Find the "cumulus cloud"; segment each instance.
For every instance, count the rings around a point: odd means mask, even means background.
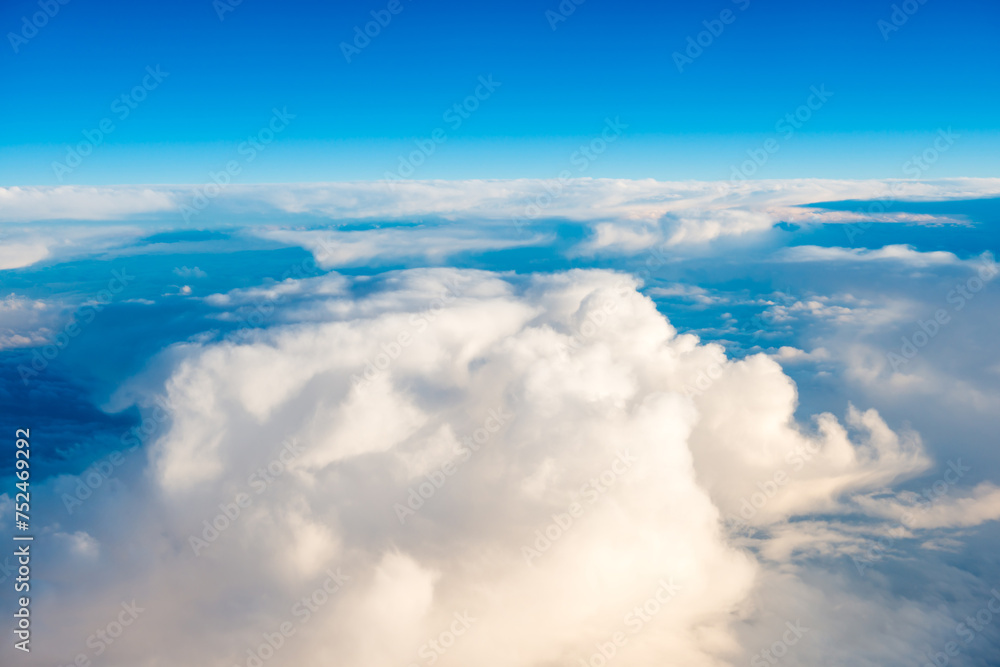
[[[840,293],[832,295],[812,295],[784,304],[780,303],[771,305],[764,311],[763,317],[774,326],[789,325],[797,321],[808,320],[827,322],[837,325],[856,325],[867,330],[878,329],[890,323],[900,321],[912,315],[917,305],[911,301],[887,297],[878,299],[862,298],[849,293]]]
[[[172,272],[179,277],[186,278],[207,278],[207,273],[198,267],[191,267],[183,266],[181,267],[175,267]]]
[[[944,266],[961,264],[961,260],[952,252],[934,251],[921,252],[909,245],[888,245],[877,249],[830,247],[824,247],[808,245],[789,248],[781,252],[779,256],[782,260],[790,262],[851,262],[894,261],[916,267]]]
[[[35,346],[45,343],[51,335],[61,309],[43,300],[28,298],[11,293],[0,300],[0,349]]]
[[[292,278],[255,287],[235,289],[223,294],[214,294],[206,297],[206,301],[215,306],[223,307],[272,302],[292,296],[304,296],[324,298],[347,293],[350,287],[350,283],[347,278],[334,272],[313,278],[296,280]]]
[[[117,613],[119,601],[138,599],[145,616],[102,659],[106,665],[199,664],[208,667],[243,664],[285,623],[290,630],[268,665],[336,664],[373,667],[415,664],[539,665],[578,664],[621,633],[615,658],[625,664],[719,665],[748,658],[747,647],[769,644],[786,619],[827,624],[802,641],[801,664],[814,664],[856,626],[822,610],[829,587],[812,580],[805,545],[851,543],[851,531],[805,519],[855,513],[868,497],[931,466],[917,434],[890,426],[875,411],[849,408],[843,420],[824,412],[807,425],[796,420],[797,387],[766,355],[731,360],[721,347],[678,332],[628,276],[599,270],[519,277],[480,271],[421,269],[385,274],[356,297],[340,275],[261,288],[299,294],[312,290],[327,303],[324,320],[293,318],[242,341],[187,342],[169,350],[172,370],[163,385],[138,377],[121,396],[157,392],[165,431],[114,503],[96,498],[62,527],[67,559],[84,576],[56,583],[35,608],[58,622],[59,631],[40,651],[65,662],[103,614]],[[887,590],[869,586],[840,590],[837,603],[865,617],[876,612],[890,616],[898,637],[926,636],[933,611],[897,611]],[[744,549],[730,537],[735,524],[763,531],[763,548]],[[266,294],[243,290],[208,298],[217,307],[238,307]],[[907,664],[917,653],[904,643],[880,664]],[[768,615],[755,602],[764,591],[770,603]]]

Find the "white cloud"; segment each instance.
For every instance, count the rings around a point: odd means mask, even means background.
[[[256,237],[311,249],[322,268],[358,266],[370,261],[421,260],[437,263],[454,254],[542,245],[553,242],[553,236],[530,225],[560,218],[590,227],[591,236],[566,251],[572,256],[700,248],[717,239],[760,234],[783,220],[805,224],[891,221],[922,225],[969,224],[963,220],[931,215],[830,211],[802,206],[822,201],[892,197],[914,201],[1000,196],[1000,179],[949,179],[937,181],[853,181],[802,179],[777,181],[717,182],[598,179],[583,178],[564,183],[535,179],[397,182],[392,189],[379,182],[231,185],[212,201],[210,224],[218,220],[240,220],[248,209],[263,214],[308,216],[312,226],[318,218],[339,222],[405,223],[412,226],[388,225],[381,229],[325,231],[236,222]],[[150,232],[149,223],[175,225],[181,203],[190,200],[196,185],[79,187],[75,186],[0,188],[0,223],[50,222],[51,230],[11,227],[0,246],[0,271],[116,248],[120,255],[137,252],[123,247],[123,241]],[[785,257],[789,261],[897,259],[925,266],[947,263],[947,253],[916,253],[892,245],[879,251],[798,249]],[[80,228],[69,220],[132,221],[134,226]],[[181,246],[163,243],[158,252],[177,252]],[[200,268],[178,267],[200,278]],[[205,241],[199,249],[205,251],[215,241]]]
[[[496,250],[538,245],[553,239],[538,235],[523,239],[514,238],[514,229],[502,229],[448,228],[394,227],[386,229],[375,229],[355,231],[334,231],[262,230],[255,232],[263,238],[309,249],[313,254],[318,265],[324,268],[335,268],[362,265],[373,260],[390,261],[405,258],[419,258],[432,261],[439,261],[461,252]]]
[[[950,495],[929,501],[915,493],[908,492],[889,497],[860,496],[854,499],[869,515],[898,520],[903,517],[902,523],[909,528],[950,528],[975,526],[985,522],[1000,519],[1000,489],[990,483],[981,483],[964,495]]]
[[[133,215],[174,210],[176,205],[167,187],[117,186],[87,187],[83,186],[29,187],[0,188],[0,222],[23,222],[47,220],[97,220],[120,219]]]
[[[784,364],[821,361],[830,360],[830,353],[824,348],[820,347],[809,352],[790,346],[781,346],[777,351],[769,355],[774,360]]]
[[[58,619],[59,634],[42,648],[61,661],[119,599],[141,598],[150,612],[103,664],[181,663],[232,667],[286,620],[298,630],[268,663],[275,666],[323,663],[377,667],[422,662],[421,645],[440,636],[465,611],[476,621],[434,661],[441,666],[575,664],[620,631],[629,638],[616,657],[624,664],[718,665],[737,660],[746,647],[770,645],[773,628],[753,601],[763,593],[780,613],[797,614],[800,600],[822,599],[828,590],[810,580],[810,557],[855,538],[795,519],[857,511],[854,501],[926,469],[930,464],[916,433],[893,431],[875,411],[849,408],[844,425],[831,414],[818,415],[813,428],[796,422],[797,389],[775,361],[764,355],[729,360],[720,347],[677,332],[627,276],[598,270],[517,278],[483,272],[442,269],[390,273],[358,299],[320,280],[266,289],[324,290],[326,321],[307,319],[262,331],[249,342],[190,342],[169,350],[175,366],[163,389],[171,419],[152,449],[147,472],[128,480],[126,495],[77,515],[102,555],[91,577],[61,583],[35,606],[40,617]],[[924,638],[930,614],[896,610],[889,592],[874,585],[837,593],[840,605],[890,616],[897,636]],[[742,513],[747,522],[777,536],[762,558],[729,542],[721,523]],[[302,625],[292,611],[337,566],[352,579]],[[196,558],[189,541],[241,494],[251,499]],[[628,614],[672,579],[680,589],[632,632]],[[817,603],[805,618],[835,625],[839,617]],[[244,290],[213,298],[226,308],[255,298]],[[819,639],[801,649],[815,660],[836,641]],[[902,665],[918,656],[905,643],[894,658]],[[104,547],[125,533],[134,551]]]
[[[284,298],[296,296],[309,296],[322,298],[345,295],[350,286],[347,278],[335,273],[329,273],[317,277],[299,280],[288,278],[280,282],[275,282],[251,288],[238,288],[223,294],[213,294],[205,298],[208,303],[214,306],[223,307],[253,304],[268,304]]]
[[[109,226],[97,225],[93,226],[44,224],[46,225],[9,225],[0,230],[0,271],[28,267],[43,261],[55,262],[93,254],[127,244],[146,233],[141,227],[129,225]]]
[[[704,288],[694,285],[679,283],[675,283],[661,287],[651,287],[644,291],[649,295],[655,297],[671,297],[689,300],[699,304],[706,305],[725,303],[728,300],[723,296],[713,294]]]
[[[779,253],[779,258],[788,262],[850,262],[895,261],[911,266],[922,267],[958,265],[963,262],[952,253],[941,251],[921,252],[908,245],[890,245],[877,249],[832,247],[824,247],[809,245],[789,248]]]
[[[401,181],[390,190],[382,183],[338,183],[280,186],[230,187],[231,196],[259,199],[288,212],[320,214],[335,219],[358,219],[436,216],[452,219],[507,220],[517,217],[529,219],[551,217],[582,221],[658,221],[669,213],[692,223],[685,233],[697,240],[712,233],[710,229],[696,229],[698,219],[713,227],[717,221],[710,218],[708,211],[726,211],[733,216],[732,223],[742,231],[765,224],[756,214],[774,209],[771,219],[779,221],[789,208],[809,203],[853,199],[881,199],[894,190],[893,199],[921,200],[980,197],[1000,194],[1000,179],[951,179],[935,181],[868,180],[862,181],[805,179],[747,181],[740,183],[721,182],[635,180],[574,178],[565,187],[556,181],[524,179],[456,181]]]
[[[12,348],[37,346],[47,342],[58,322],[62,309],[51,303],[38,299],[31,299],[11,292],[0,301],[0,350]]]
[[[669,214],[677,217],[686,236],[695,240],[711,235],[719,220],[711,217],[711,211],[721,212],[723,225],[738,233],[764,225],[763,214],[773,221],[820,219],[845,222],[879,218],[880,213],[860,214],[796,208],[804,204],[851,199],[882,200],[887,198],[909,200],[967,199],[1000,195],[1000,179],[957,178],[932,181],[787,179],[746,181],[734,184],[727,181],[671,181],[580,178],[564,184],[553,180],[531,179],[444,181],[398,181],[390,188],[381,182],[231,185],[212,201],[213,209],[270,207],[287,213],[316,215],[335,220],[410,220],[424,217],[509,222],[513,219],[562,218],[578,221],[657,222]],[[0,189],[0,221],[119,219],[130,215],[176,212],[199,185],[165,185],[161,186],[101,186],[15,187]],[[909,222],[933,224],[962,221],[899,213]]]
[[[173,273],[178,276],[184,278],[203,278],[207,277],[207,273],[198,267],[190,267],[184,266],[182,267],[176,267],[173,269]]]
[[[0,247],[0,270],[20,268],[31,265],[47,258],[50,254],[49,248],[42,242],[20,243],[3,243]]]

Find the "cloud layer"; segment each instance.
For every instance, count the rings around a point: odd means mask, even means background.
[[[123,485],[89,500],[55,530],[50,554],[67,568],[38,604],[50,638],[42,652],[60,665],[79,654],[97,657],[85,638],[133,598],[143,610],[133,627],[100,658],[105,665],[251,665],[266,652],[268,665],[573,665],[611,651],[624,664],[744,665],[758,649],[791,639],[783,664],[838,664],[862,619],[881,613],[899,642],[873,645],[851,664],[910,664],[921,655],[915,640],[945,640],[933,602],[914,598],[903,604],[879,578],[855,583],[836,574],[846,558],[865,558],[867,540],[899,527],[895,513],[916,501],[891,486],[932,466],[917,434],[888,426],[875,411],[850,408],[842,421],[827,412],[804,424],[796,420],[797,390],[776,362],[763,355],[731,360],[720,346],[679,334],[626,274],[585,270],[523,277],[456,269],[421,269],[384,274],[360,297],[343,276],[284,282],[274,288],[315,299],[305,320],[294,307],[276,318],[283,324],[229,341],[179,343],[166,354],[167,380],[141,376],[121,390],[115,404],[156,396],[145,417],[162,428],[148,456],[130,453]],[[983,486],[969,496],[929,507],[903,531],[966,526],[996,518],[997,490]],[[217,307],[235,309],[273,298],[266,290],[244,290],[208,299]],[[66,476],[52,481],[56,494],[72,493],[79,480]]]

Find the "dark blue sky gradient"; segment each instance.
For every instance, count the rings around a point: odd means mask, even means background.
[[[116,129],[65,183],[198,181],[268,120],[272,107],[285,107],[298,116],[260,164],[242,176],[245,181],[374,179],[395,166],[396,156],[443,124],[442,113],[474,91],[479,75],[491,75],[503,85],[463,123],[417,177],[555,175],[538,169],[537,155],[554,154],[562,162],[575,141],[599,133],[604,118],[619,116],[629,125],[625,140],[593,167],[597,176],[727,178],[729,164],[774,130],[775,121],[805,102],[810,86],[824,84],[834,93],[761,177],[812,176],[901,176],[896,166],[941,126],[976,135],[928,175],[989,175],[997,166],[999,46],[1000,7],[982,0],[927,1],[886,41],[876,23],[893,14],[890,2],[809,3],[724,1],[684,3],[584,2],[553,31],[544,12],[557,9],[558,1],[457,3],[402,0],[402,9],[348,65],[339,47],[387,1],[332,3],[243,1],[220,20],[210,0],[188,0],[159,4],[71,0],[15,53],[8,33],[20,31],[23,17],[39,11],[36,1],[13,0],[0,6],[0,74],[5,92],[0,108],[0,178],[7,184],[56,183],[50,164],[104,118],[111,117]],[[671,58],[726,8],[736,19],[680,74]],[[110,111],[112,101],[141,82],[147,66],[159,66],[170,75],[123,121]],[[885,164],[872,166],[858,152],[897,152]]]

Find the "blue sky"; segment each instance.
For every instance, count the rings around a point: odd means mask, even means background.
[[[340,47],[389,3],[284,3],[281,7],[247,0],[222,13],[207,0],[153,6],[122,2],[88,4],[71,0],[34,34],[21,21],[39,11],[37,2],[8,2],[0,11],[5,40],[0,66],[7,95],[0,109],[0,177],[7,184],[200,182],[266,123],[274,107],[296,115],[258,162],[241,174],[242,183],[378,179],[438,127],[448,135],[418,172],[420,178],[550,177],[558,173],[573,150],[599,133],[606,118],[618,118],[628,126],[620,142],[593,164],[589,176],[719,179],[775,130],[775,123],[807,101],[811,85],[833,92],[756,177],[903,177],[900,164],[925,148],[938,129],[951,127],[964,138],[932,171],[935,177],[988,175],[998,167],[1000,119],[995,112],[1000,58],[995,44],[1000,8],[986,1],[925,2],[891,33],[878,25],[893,18],[892,3],[709,2],[652,4],[587,1],[556,23],[559,2],[398,4],[388,23],[348,63]],[[52,165],[106,118],[115,125],[80,168],[57,180]],[[500,85],[456,128],[443,119],[444,112],[476,91],[478,77],[491,75]],[[167,73],[123,119],[120,97],[142,83],[148,66]],[[721,33],[701,36],[707,46],[679,71],[673,57],[708,27]]]

